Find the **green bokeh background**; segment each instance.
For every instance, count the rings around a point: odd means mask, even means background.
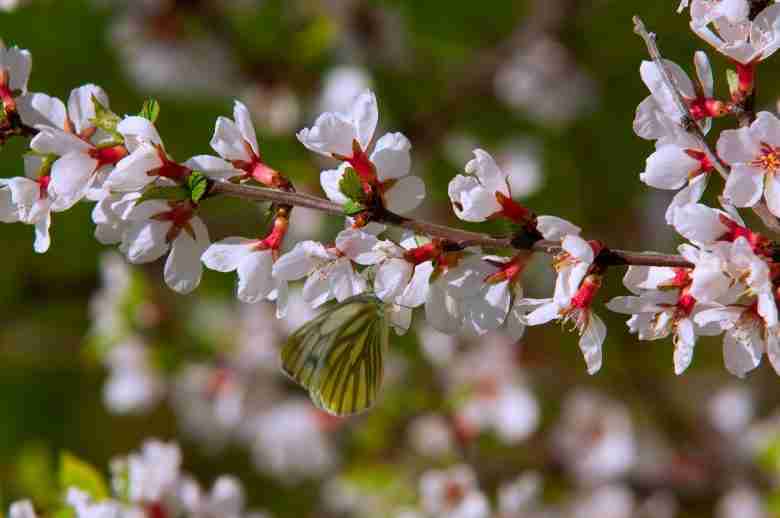
[[[486,150],[517,134],[529,135],[541,143],[545,187],[526,202],[539,213],[558,215],[580,224],[589,238],[599,238],[618,248],[645,249],[650,245],[671,252],[678,241],[663,223],[662,209],[650,221],[647,207],[652,196],[662,206],[673,193],[652,193],[637,178],[653,145],[636,137],[630,128],[636,105],[648,94],[637,73],[646,48],[632,32],[631,15],[641,14],[650,29],[658,32],[664,54],[689,69],[693,51],[705,46],[688,31],[687,16],[674,14],[678,1],[636,2],[622,0],[576,1],[565,1],[566,16],[557,35],[597,85],[596,109],[563,128],[544,127],[499,103],[490,93],[490,79],[447,109],[451,129],[474,134]],[[82,343],[89,325],[87,303],[98,284],[98,259],[104,248],[93,239],[88,205],[54,216],[52,249],[44,256],[33,253],[31,227],[3,224],[0,271],[0,491],[6,501],[20,496],[21,484],[15,465],[19,452],[29,448],[68,449],[99,466],[106,466],[110,457],[135,449],[146,436],[176,437],[176,424],[166,408],[144,417],[109,416],[101,402],[102,368],[83,360]],[[673,375],[671,341],[640,343],[629,337],[622,319],[601,309],[609,327],[604,366],[596,377],[587,377],[574,337],[554,328],[529,332],[524,353],[549,426],[563,395],[575,386],[597,387],[628,404],[639,423],[649,423],[673,439],[687,443],[700,427],[702,405],[711,388],[726,380],[718,340],[702,341],[688,375],[678,378]],[[441,111],[442,93],[525,20],[530,7],[523,1],[376,0],[366,5],[386,5],[398,11],[407,29],[408,62],[402,67],[372,60],[370,51],[359,59],[374,77],[384,128],[402,131],[420,130],[420,116]],[[0,14],[0,36],[8,44],[29,48],[35,59],[30,87],[65,99],[72,88],[91,81],[105,88],[117,113],[136,112],[148,93],[134,88],[110,42],[111,9],[80,0],[36,1],[12,14]],[[242,59],[265,64],[269,77],[290,81],[304,100],[316,92],[318,79],[333,63],[350,63],[350,56],[337,51],[344,36],[323,8],[301,22],[288,0],[270,0],[226,18],[238,37]],[[285,488],[254,474],[245,451],[235,450],[215,459],[202,455],[196,444],[185,442],[185,466],[208,481],[223,471],[242,475],[253,503],[285,516],[312,516],[313,484]],[[158,126],[169,151],[179,159],[211,151],[208,146],[215,117],[232,112],[230,97],[157,96],[163,108]],[[437,132],[414,152],[415,172],[426,180],[438,222],[456,224],[446,207],[446,184],[458,170],[442,157],[443,133]],[[291,175],[298,184],[317,185],[317,164],[292,136],[259,135],[265,160]],[[259,232],[252,223],[258,212],[241,202],[214,201],[204,208],[212,236]],[[766,362],[744,382],[753,388],[763,413],[777,404],[777,380]],[[231,294],[233,277],[206,272],[203,286],[189,298],[166,293],[166,300],[183,312],[194,297]],[[772,60],[759,71],[759,103],[768,108],[776,104],[778,69]],[[21,155],[27,143],[14,140],[0,152],[0,177],[22,175]],[[709,516],[708,501],[691,497],[683,516]],[[725,60],[711,52],[720,94],[725,94]],[[621,271],[610,272],[604,299],[620,292]],[[535,465],[534,454],[518,450],[515,473]],[[159,264],[142,268],[162,286]],[[207,31],[209,25],[193,16],[189,31]],[[416,357],[414,339],[401,341],[405,354]]]

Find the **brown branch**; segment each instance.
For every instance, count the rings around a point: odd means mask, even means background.
[[[209,194],[220,194],[252,201],[271,202],[308,208],[336,216],[344,216],[342,206],[329,200],[311,195],[274,189],[241,185],[225,182],[215,182]],[[456,243],[462,247],[476,246],[490,248],[516,249],[520,250],[527,249],[516,245],[511,237],[496,237],[480,233],[463,230],[433,223],[405,218],[389,212],[385,216],[379,215],[376,221],[407,229],[420,234],[444,239]],[[688,268],[693,266],[680,256],[607,249],[602,253],[605,264],[616,265],[629,265],[683,267]],[[561,244],[555,241],[541,240],[535,242],[531,247],[533,251],[554,255],[561,251]]]

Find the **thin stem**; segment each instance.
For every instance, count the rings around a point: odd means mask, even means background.
[[[693,136],[715,169],[724,180],[728,177],[729,169],[712,150],[706,140],[705,136],[697,122],[691,117],[689,109],[679,90],[675,86],[658,47],[655,34],[648,31],[640,17],[633,16],[634,32],[643,39],[647,47],[649,55],[658,68],[665,86],[671,94],[677,109],[680,113],[681,118],[680,125],[687,132]]]
[[[271,202],[307,208],[320,211],[330,215],[343,216],[343,208],[338,204],[320,197],[299,193],[261,187],[256,187],[225,182],[216,182],[213,186],[210,194],[220,194],[252,201]],[[475,246],[490,248],[524,249],[515,245],[511,237],[496,237],[428,222],[409,219],[389,212],[385,215],[379,214],[376,221],[411,230],[420,234],[445,239],[456,243],[465,248]],[[622,265],[660,266],[688,268],[694,266],[680,256],[607,249],[604,259],[607,264]],[[533,251],[554,255],[561,251],[560,243],[555,241],[541,240],[532,245]]]

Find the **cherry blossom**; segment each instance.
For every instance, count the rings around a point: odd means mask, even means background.
[[[49,192],[49,185],[51,181],[50,166],[43,158],[33,155],[26,155],[24,162],[26,176],[7,179],[0,179],[0,222],[9,223],[19,222],[35,226],[35,235],[34,250],[38,253],[45,253],[49,248],[51,242],[49,232],[51,223],[52,199]]]
[[[29,51],[21,49],[17,47],[7,48],[0,43],[0,101],[5,111],[10,112],[16,110],[18,97],[27,93],[28,82],[32,66],[32,57]]]
[[[780,48],[780,6],[773,4],[764,9],[751,21],[747,19],[745,0],[723,0],[719,1],[695,0],[691,6],[692,20],[690,24],[692,31],[724,55],[742,65],[748,66],[768,58]]]
[[[466,165],[466,175],[457,175],[450,183],[448,189],[449,197],[456,215],[464,221],[481,222],[499,215],[506,217],[518,223],[522,223],[530,218],[530,211],[513,201],[509,183],[509,177],[500,168],[492,156],[483,150],[477,148],[474,152],[475,158]]]
[[[723,130],[717,144],[718,156],[731,166],[731,171],[726,182],[724,196],[728,202],[738,207],[752,207],[764,197],[771,212],[776,215],[780,215],[780,178],[775,177],[780,164],[780,122],[775,115],[761,111],[754,122],[748,127],[732,130]]]
[[[471,468],[465,465],[458,465],[446,471],[439,471],[433,470],[425,472],[420,479],[420,489],[422,506],[425,512],[433,516],[445,516],[453,518],[487,518],[490,514],[490,507],[487,499],[477,486],[476,478]]]
[[[277,301],[277,312],[280,318],[286,315],[287,293],[287,284],[284,280],[272,275],[275,261],[279,258],[279,251],[288,227],[287,218],[277,218],[272,229],[264,239],[250,239],[239,237],[229,237],[213,244],[203,253],[202,262],[210,269],[221,272],[236,271],[238,275],[237,296],[241,301],[252,304],[265,299]]]
[[[137,204],[128,212],[127,217],[130,224],[123,235],[120,249],[131,263],[136,264],[152,262],[169,252],[165,266],[164,276],[166,284],[173,290],[183,294],[192,292],[200,283],[202,272],[200,257],[210,244],[208,231],[204,223],[195,213],[195,208],[191,202],[166,202],[159,200],[148,200]]]

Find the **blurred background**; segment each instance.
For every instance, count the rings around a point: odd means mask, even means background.
[[[232,295],[234,276],[208,272],[194,295],[178,296],[163,286],[160,264],[132,268],[95,241],[87,203],[55,218],[50,252],[36,256],[30,226],[3,225],[0,264],[0,496],[5,504],[19,497],[49,498],[47,472],[62,448],[102,467],[151,436],[180,441],[185,467],[206,482],[225,472],[243,479],[251,506],[278,517],[411,516],[435,495],[436,478],[467,480],[447,494],[455,503],[471,490],[489,498],[494,516],[730,517],[780,516],[780,425],[778,380],[766,361],[744,381],[731,377],[723,368],[720,338],[700,341],[692,367],[680,379],[673,374],[671,341],[639,342],[629,335],[622,317],[601,309],[609,328],[603,369],[594,378],[587,375],[574,336],[553,326],[530,330],[519,344],[494,335],[475,343],[438,334],[416,316],[414,332],[394,340],[381,402],[368,415],[342,422],[316,412],[303,392],[279,375],[277,352],[287,333],[308,316],[302,308],[287,322],[275,322],[268,306],[240,306]],[[677,1],[494,0],[486,2],[427,0],[31,0],[0,16],[0,39],[30,50],[34,59],[30,89],[66,99],[71,89],[91,81],[105,88],[116,113],[135,113],[149,96],[162,105],[158,126],[170,153],[179,160],[207,152],[216,116],[231,114],[233,98],[251,108],[265,161],[290,176],[299,190],[318,193],[320,163],[293,136],[324,110],[340,110],[365,88],[374,88],[380,103],[380,129],[405,133],[413,143],[413,172],[425,180],[430,195],[416,217],[458,225],[448,206],[447,185],[478,146],[492,152],[512,175],[514,193],[538,213],[565,217],[614,247],[673,252],[678,240],[662,219],[673,192],[651,190],[637,180],[652,145],[632,134],[635,106],[648,94],[637,73],[646,48],[632,32],[631,15],[641,15],[668,57],[690,71],[693,52],[705,45],[688,30],[688,14],[676,15]],[[229,235],[261,235],[264,223],[262,207],[234,200],[209,200],[203,210],[213,241]],[[292,239],[333,239],[343,222],[296,209]],[[554,280],[546,258],[539,258],[525,277],[529,296],[548,296]],[[25,142],[17,138],[0,151],[0,177],[20,176]],[[775,110],[778,69],[767,65],[759,70],[759,105]],[[720,94],[726,96],[725,60],[711,52]],[[611,272],[603,301],[622,292],[620,269]],[[459,464],[478,481],[445,471]]]

